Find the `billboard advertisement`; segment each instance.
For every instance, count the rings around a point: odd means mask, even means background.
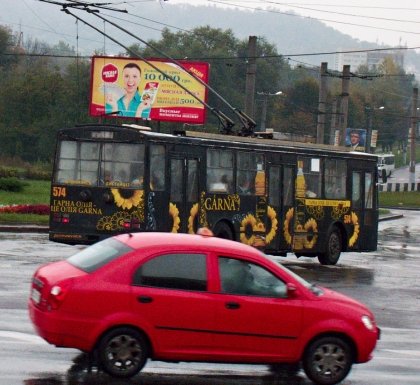
[[[364,152],[365,150],[366,136],[366,130],[362,129],[358,129],[348,128],[346,130],[346,146],[348,147],[352,147],[352,149],[356,151],[360,151]]]
[[[204,124],[206,119],[206,107],[185,90],[170,79],[169,76],[173,78],[180,84],[201,100],[207,103],[207,88],[182,68],[174,63],[159,59],[146,59],[161,71],[158,71],[143,60],[137,59],[114,57],[95,56],[92,60],[91,85],[89,116],[100,117],[141,119],[199,124]],[[202,62],[179,61],[187,70],[193,73],[206,84],[208,83],[209,64]]]

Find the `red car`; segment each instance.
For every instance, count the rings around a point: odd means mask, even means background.
[[[260,364],[301,363],[307,376],[317,384],[336,384],[347,376],[353,363],[363,363],[371,359],[380,331],[370,310],[355,300],[327,289],[311,285],[256,249],[236,242],[214,237],[205,232],[201,235],[162,233],[140,233],[119,235],[97,243],[62,261],[48,264],[39,268],[33,276],[29,304],[30,317],[38,334],[51,344],[97,354],[100,368],[112,376],[125,378],[137,375],[147,360],[246,363]]]

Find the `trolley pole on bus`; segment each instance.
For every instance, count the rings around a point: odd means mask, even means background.
[[[410,137],[411,141],[410,152],[409,180],[410,183],[415,183],[415,175],[416,153],[416,139],[418,127],[417,109],[418,101],[418,88],[413,88],[413,95],[412,97],[413,101],[412,106],[412,113],[411,130]]]

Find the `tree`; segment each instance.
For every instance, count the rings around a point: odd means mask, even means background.
[[[196,61],[204,61],[210,64],[209,86],[233,107],[243,110],[245,102],[245,85],[247,66],[247,58],[248,40],[241,41],[236,38],[231,30],[214,29],[209,26],[195,28],[192,32],[182,32],[172,33],[167,29],[162,30],[162,37],[159,41],[151,40],[147,42],[175,60],[185,59]],[[258,65],[256,83],[272,87],[279,83],[280,71],[283,61],[279,58],[273,58],[277,53],[274,46],[268,43],[265,38],[259,38],[257,47]],[[208,92],[208,103],[211,107],[223,112],[235,120],[235,116],[221,99],[213,93]],[[149,47],[142,48],[137,44],[128,48],[144,57],[163,57],[155,50]],[[218,123],[217,119],[210,113],[208,117],[209,126],[217,127]],[[265,55],[268,59],[262,59]]]
[[[294,85],[286,89],[282,98],[277,98],[274,103],[275,116],[271,122],[271,126],[279,130],[280,132],[291,133],[299,135],[305,135],[316,136],[318,101],[319,89],[318,82],[312,77],[307,76],[295,82]]]

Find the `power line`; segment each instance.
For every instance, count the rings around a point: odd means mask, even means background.
[[[353,26],[367,28],[376,29],[394,32],[405,33],[409,34],[420,35],[420,32],[416,32],[397,30],[381,27],[377,27],[369,25],[358,24],[334,20],[329,19],[317,18],[310,16],[305,16],[297,14],[284,12],[280,11],[276,11],[271,9],[265,10],[258,8],[240,5],[236,5],[234,6],[256,11],[260,11],[264,12],[281,14],[289,16],[297,17],[327,22],[333,23]],[[228,2],[216,0],[206,0],[213,3],[217,3],[225,5],[233,5]]]

